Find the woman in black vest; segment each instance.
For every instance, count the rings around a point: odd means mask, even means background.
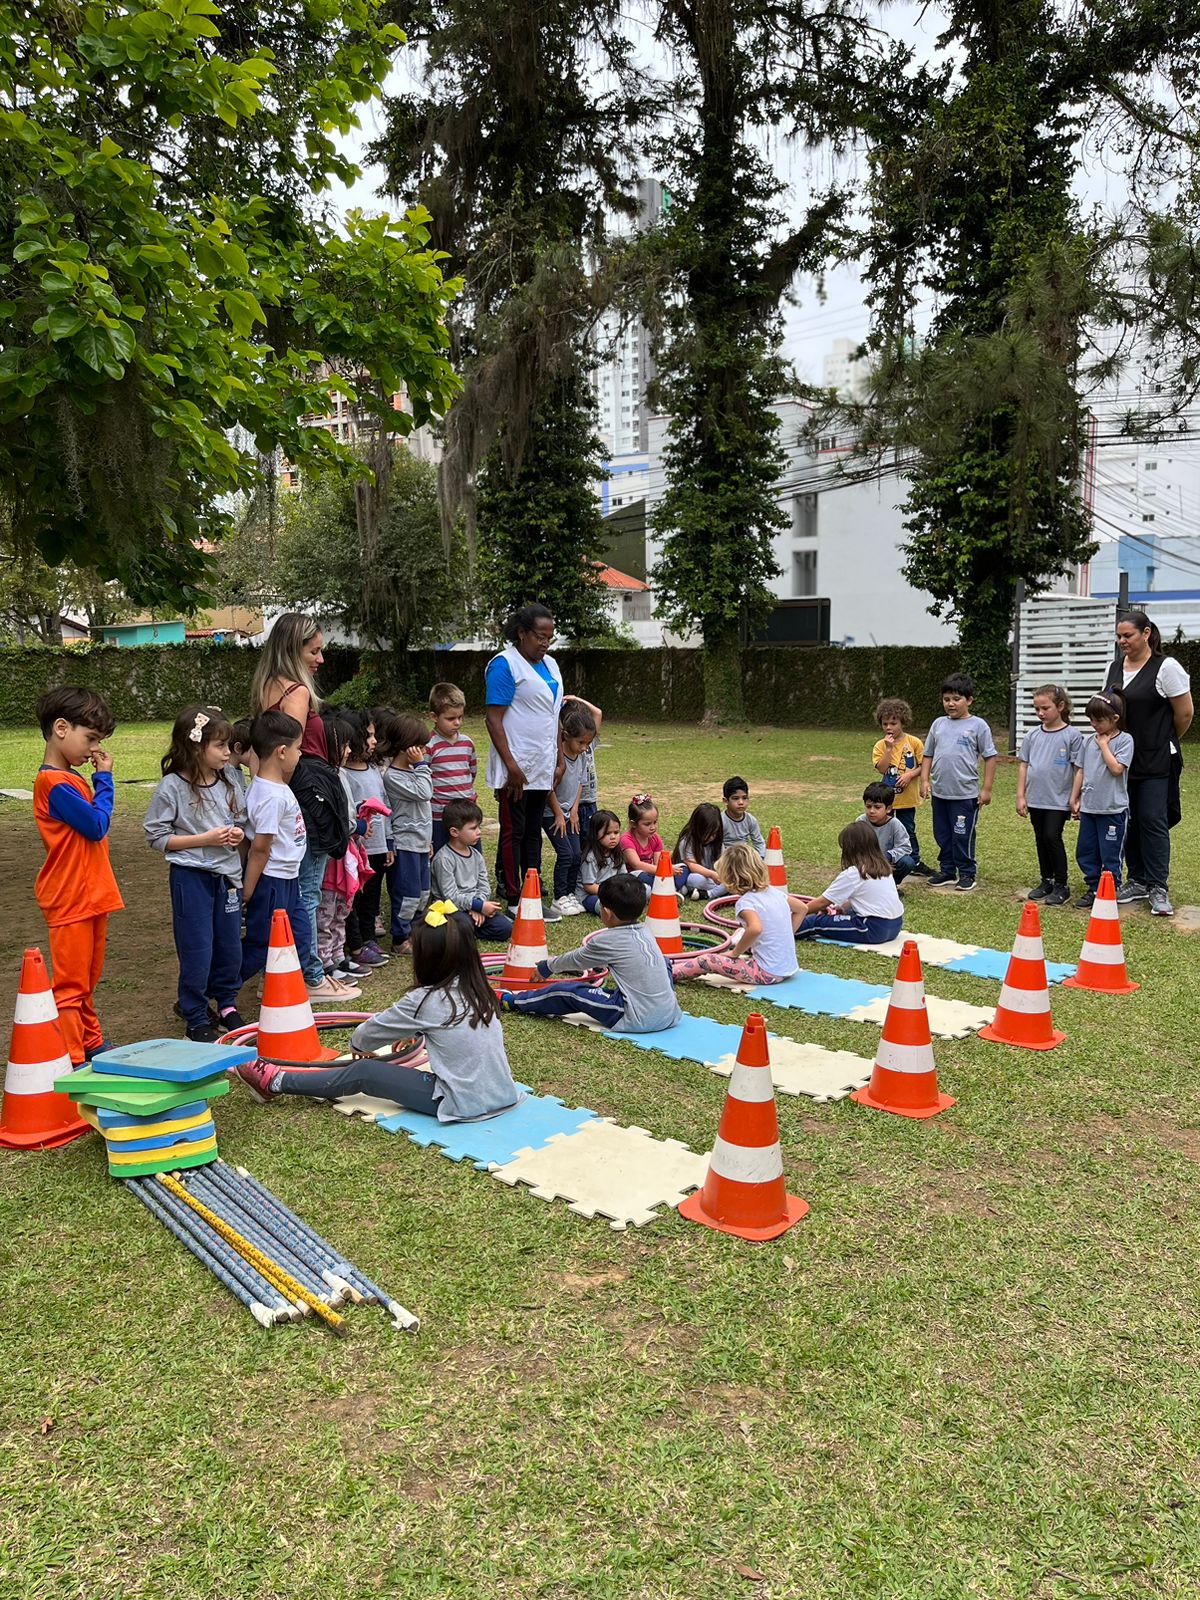
[[[1168,894],[1170,851],[1169,795],[1182,763],[1178,747],[1194,716],[1189,676],[1177,660],[1163,655],[1159,630],[1142,611],[1121,616],[1115,633],[1120,657],[1111,668],[1105,688],[1123,691],[1127,709],[1124,727],[1134,740],[1134,753],[1128,779],[1129,823],[1125,849],[1128,881],[1116,897],[1121,904],[1147,899],[1153,915],[1168,916],[1174,913]]]

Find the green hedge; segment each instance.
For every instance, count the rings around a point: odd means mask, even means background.
[[[191,644],[121,648],[113,646],[0,648],[0,725],[32,725],[35,701],[48,687],[71,682],[94,689],[107,699],[119,721],[164,720],[195,700],[217,704],[236,716],[247,710],[257,650],[199,641]],[[956,647],[801,648],[755,647],[742,653],[747,706],[752,721],[769,724],[834,728],[866,726],[879,697],[898,694],[912,702],[916,726],[923,729],[940,711],[940,683],[961,665]],[[703,711],[702,654],[696,650],[567,650],[557,654],[567,690],[587,696],[616,718],[686,723],[699,721]],[[446,678],[462,687],[472,712],[482,707],[484,671],[492,651],[415,651],[402,658],[330,645],[319,681],[327,694],[349,683],[361,666],[385,703],[424,708],[431,684]],[[1200,642],[1169,646],[1200,689]],[[998,728],[1006,724],[1007,706],[977,706]]]

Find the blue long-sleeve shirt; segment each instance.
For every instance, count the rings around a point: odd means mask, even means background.
[[[55,820],[65,824],[92,842],[105,838],[110,828],[115,794],[111,771],[97,771],[92,778],[93,798],[90,804],[74,785],[58,784],[49,791],[48,802],[49,815]]]

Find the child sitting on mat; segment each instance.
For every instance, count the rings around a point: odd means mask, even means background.
[[[389,1008],[361,1023],[350,1038],[355,1060],[327,1067],[286,1069],[262,1060],[238,1067],[238,1074],[257,1099],[265,1103],[282,1093],[332,1100],[362,1094],[387,1100],[446,1122],[475,1121],[494,1116],[525,1098],[515,1085],[506,1055],[498,1002],[482,968],[471,920],[448,901],[433,903],[412,931],[412,959],[416,986]],[[419,1068],[405,1063],[419,1055],[423,1045],[429,1060]],[[394,1053],[384,1060],[372,1053],[387,1047]]]
[[[652,1033],[675,1026],[682,1014],[675,996],[670,968],[648,928],[638,922],[646,907],[645,891],[637,877],[627,873],[607,878],[599,884],[598,893],[602,930],[583,947],[537,964],[537,976],[547,978],[558,972],[583,972],[605,966],[615,986],[611,989],[578,981],[565,981],[529,991],[503,992],[500,999],[506,1009],[526,1014],[550,1016],[582,1014],[618,1033]]]
[[[824,935],[830,939],[857,944],[884,944],[897,937],[903,928],[903,907],[893,879],[892,868],[880,849],[875,828],[868,821],[858,821],[844,828],[838,836],[842,870],[823,894],[808,901],[807,912],[795,935],[799,940]]]
[[[675,981],[714,974],[753,984],[776,984],[798,971],[794,939],[806,909],[804,901],[770,885],[767,866],[750,844],[740,843],[729,846],[717,860],[715,869],[725,892],[738,895],[734,913],[743,927],[729,952],[703,954],[672,962]]]

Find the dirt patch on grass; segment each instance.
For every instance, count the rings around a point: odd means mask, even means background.
[[[394,1442],[390,1431],[380,1425],[380,1417],[386,1410],[390,1398],[375,1390],[311,1401],[308,1410],[317,1419],[332,1423],[339,1433],[344,1454],[350,1460],[360,1462],[374,1460]]]
[[[566,1273],[556,1280],[562,1287],[573,1293],[580,1294],[587,1294],[597,1289],[621,1284],[627,1281],[630,1275],[628,1269],[617,1268],[586,1273]]]
[[[1194,1162],[1200,1162],[1200,1129],[1181,1127],[1161,1112],[1133,1107],[1123,1118],[1118,1119],[1106,1114],[1098,1114],[1083,1123],[1075,1125],[1069,1130],[1072,1136],[1092,1149],[1105,1144],[1130,1140],[1149,1140],[1162,1148],[1183,1155]]]

